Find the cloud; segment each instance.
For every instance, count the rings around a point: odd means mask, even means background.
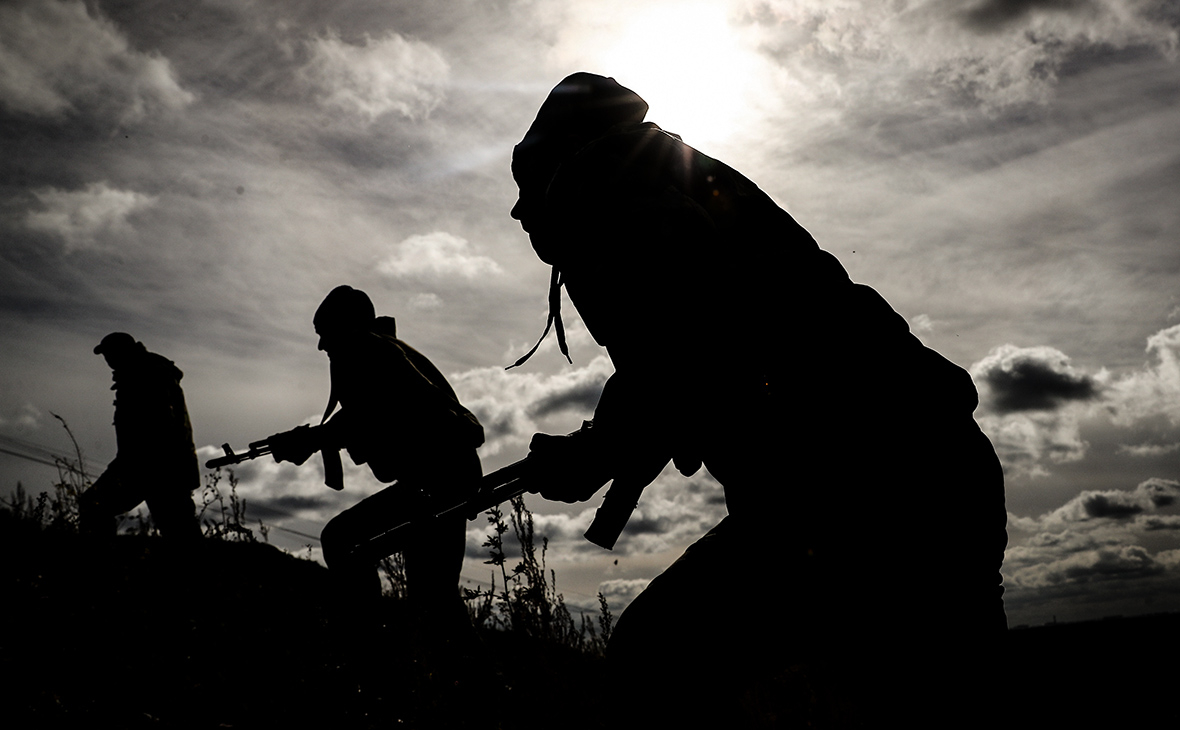
[[[1020,475],[1032,477],[1047,476],[1047,463],[1056,464],[1080,460],[1085,457],[1088,445],[1081,437],[1082,414],[1075,409],[1062,410],[1011,414],[1004,416],[983,413],[976,416],[979,425],[991,440],[1001,461],[1009,475]]]
[[[1141,483],[1132,491],[1115,490],[1095,491],[1084,491],[1059,508],[1043,517],[1045,524],[1062,524],[1104,519],[1125,519],[1174,504],[1180,493],[1180,483],[1163,479],[1150,479]]]
[[[9,413],[0,413],[0,427],[9,427],[25,429],[33,429],[38,428],[43,418],[42,412],[32,404],[27,402]]]
[[[353,115],[370,123],[385,115],[395,113],[411,120],[423,120],[441,103],[449,75],[449,66],[440,52],[425,42],[406,38],[394,31],[375,39],[366,34],[360,44],[347,43],[333,30],[309,42],[311,58],[299,71],[298,76],[316,91],[320,103],[327,108]]]
[[[1070,584],[1074,585],[1120,579],[1124,580],[1158,575],[1166,569],[1158,564],[1147,550],[1139,546],[1129,545],[1118,545],[1080,552],[1052,562],[1034,565],[1020,571],[1013,576],[1023,588],[1040,588]]]
[[[1115,422],[1124,425],[1155,416],[1163,416],[1174,425],[1180,425],[1180,325],[1176,325],[1156,333],[1147,340],[1146,352],[1150,355],[1149,360],[1142,369],[1111,383],[1109,405]]]
[[[1180,531],[1180,515],[1151,515],[1143,518],[1140,523],[1145,531]]]
[[[1054,410],[1072,401],[1092,401],[1100,395],[1100,387],[1094,378],[1073,368],[1069,363],[1069,358],[1059,351],[1048,347],[1021,348],[1008,344],[995,349],[986,357],[971,367],[971,373],[976,382],[986,384],[990,410],[1001,415],[1018,412]]]
[[[604,581],[599,584],[599,591],[606,599],[613,613],[617,617],[620,611],[632,602],[638,594],[644,590],[651,581],[648,579],[613,579]]]
[[[84,2],[29,0],[0,4],[0,103],[15,113],[60,120],[74,114],[88,113],[113,122],[137,121],[154,110],[180,109],[195,100],[193,94],[181,88],[167,59],[133,50],[117,26],[99,15],[91,15]]]
[[[1120,444],[1118,448],[1118,453],[1125,454],[1135,457],[1154,457],[1161,456],[1174,451],[1180,450],[1180,443],[1173,443],[1171,444],[1146,444],[1134,445]]]
[[[1141,611],[1144,604],[1156,601],[1167,602],[1180,591],[1180,567],[1175,558],[1180,547],[1180,516],[1177,512],[1180,482],[1171,479],[1153,478],[1141,482],[1132,490],[1084,491],[1060,507],[1034,518],[1009,517],[1010,542],[1005,558],[1003,570],[1009,616],[1023,617],[1035,612],[1042,605],[1055,604],[1055,611],[1077,612],[1067,620],[1077,620],[1126,611]],[[1118,592],[1102,586],[1119,580]]]
[[[378,272],[392,277],[435,276],[456,276],[471,280],[487,275],[497,275],[503,272],[500,266],[491,258],[474,254],[468,241],[458,236],[440,231],[428,234],[411,236],[395,246],[395,251],[377,264]]]
[[[1176,29],[1159,19],[1168,17],[1166,0],[1127,2],[1120,0],[985,0],[964,8],[962,3],[946,0],[912,3],[879,3],[866,0],[832,3],[821,0],[761,0],[746,3],[745,21],[761,31],[763,51],[776,59],[782,71],[779,82],[840,107],[879,107],[898,103],[927,105],[936,99],[993,109],[1049,99],[1059,69],[1076,54],[1096,49],[1151,48],[1174,57],[1178,43]]]
[[[28,211],[24,222],[28,228],[60,237],[65,242],[67,251],[99,246],[108,239],[133,234],[133,229],[128,219],[131,215],[156,203],[155,197],[132,191],[111,188],[104,182],[90,183],[82,190],[69,191],[52,188],[33,191],[42,209]]]
[[[409,308],[415,311],[429,311],[438,309],[442,306],[443,302],[442,298],[433,293],[421,293],[414,296],[408,303]]]
[[[1088,446],[1081,436],[1082,423],[1100,413],[1107,413],[1116,426],[1129,428],[1159,417],[1180,426],[1180,324],[1150,335],[1146,348],[1149,358],[1142,368],[1116,377],[1105,368],[1091,374],[1071,366],[1069,357],[1051,347],[1018,348],[1012,345],[1000,346],[969,368],[972,376],[981,390],[981,408],[976,418],[993,442],[1003,463],[1014,475],[1046,476],[1048,464],[1075,461],[1085,457]],[[1118,452],[1138,457],[1160,456],[1180,448],[1177,444],[1119,445]]]
[[[1081,424],[1091,405],[1102,397],[1105,373],[1093,376],[1074,368],[1066,355],[1051,347],[1034,347],[1022,348],[1007,344],[994,349],[968,369],[981,391],[981,407],[976,419],[992,440],[1003,463],[1017,474],[1042,477],[1047,474],[1045,462],[1060,463],[1079,460],[1085,456],[1087,445],[1080,435]]]
[[[984,0],[963,11],[962,17],[966,26],[981,32],[995,32],[1025,20],[1035,13],[1047,14],[1052,13],[1076,14],[1080,11],[1091,15],[1099,11],[1098,3],[1088,0]]]
[[[592,393],[599,389],[613,371],[609,358],[600,355],[583,367],[566,369],[556,375],[546,376],[515,370],[507,371],[499,367],[475,369],[452,378],[452,384],[464,405],[476,415],[484,426],[487,441],[481,449],[483,456],[492,455],[507,447],[526,445],[533,434],[542,430],[539,420],[565,411],[577,417],[590,418],[593,412]]]
[[[1147,611],[1172,610],[1180,598],[1180,514],[1176,513],[1176,497],[1180,492],[1180,481],[1150,478],[1131,491],[1086,492],[1038,518],[1018,518],[1009,514],[1009,547],[1004,556],[1004,603],[1011,625],[1042,623],[1052,619],[1083,620]]]
[[[637,508],[628,522],[614,550],[619,555],[654,554],[676,549],[698,539],[725,517],[726,511],[721,485],[706,471],[702,470],[687,480],[670,465],[651,486],[646,488]]]
[[[935,327],[935,322],[926,314],[920,314],[910,318],[911,331],[917,334],[932,332]]]

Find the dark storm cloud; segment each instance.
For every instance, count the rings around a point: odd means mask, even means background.
[[[1154,515],[1144,518],[1140,523],[1145,530],[1150,531],[1180,531],[1180,516],[1171,515],[1169,516],[1162,516]]]
[[[972,375],[987,385],[990,406],[996,413],[1003,414],[1027,411],[1054,410],[1070,402],[1091,401],[1100,396],[1101,388],[1094,378],[1073,368],[1064,354],[1048,347],[1022,348],[1007,345],[993,351],[987,358],[973,366]]]
[[[1083,500],[1082,505],[1087,516],[1091,518],[1109,518],[1120,519],[1130,517],[1140,513],[1144,510],[1144,506],[1135,503],[1131,503],[1113,496],[1104,494],[1092,494]]]
[[[1011,368],[993,370],[988,374],[987,383],[992,387],[995,407],[1001,412],[1052,409],[1065,402],[1091,400],[1097,396],[1099,390],[1090,376],[1076,375],[1056,369],[1051,363],[1025,359],[1013,363]]]
[[[1064,13],[1094,12],[1095,6],[1093,0],[984,0],[962,14],[964,24],[969,28],[978,32],[986,33],[999,31],[1017,23],[1035,12]]]
[[[669,526],[669,520],[667,516],[650,516],[641,514],[634,516],[627,522],[626,527],[627,534],[631,537],[637,537],[646,534],[662,534],[666,532]]]
[[[1180,482],[1165,479],[1153,478],[1142,482],[1133,490],[1084,491],[1048,515],[1050,521],[1068,523],[1107,519],[1112,520],[1123,520],[1175,504],[1180,496]]]
[[[329,500],[322,497],[302,495],[283,495],[275,498],[256,498],[249,500],[247,507],[251,517],[260,518],[290,517],[294,513],[320,510],[328,506],[334,506],[334,500]]]
[[[604,375],[592,380],[576,383],[568,389],[549,394],[529,407],[529,416],[536,418],[542,418],[560,412],[570,410],[585,413],[592,413],[601,395],[606,379]]]

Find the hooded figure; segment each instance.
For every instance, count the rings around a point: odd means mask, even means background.
[[[199,486],[199,471],[190,422],[180,381],[184,373],[171,361],[150,351],[125,332],[107,334],[93,352],[102,355],[112,369],[113,389],[116,393],[114,419],[118,453],[95,484],[80,496],[80,520],[83,531],[95,534],[113,534],[117,526],[116,517],[146,501],[154,524],[166,539],[189,539],[200,535],[191,493]]]
[[[914,338],[905,322],[874,289],[852,282],[841,264],[750,180],[647,121],[643,99],[609,78],[578,72],[554,88],[513,155],[512,170],[521,193],[513,211],[542,260],[553,266],[549,315],[565,353],[559,306],[562,285],[596,343],[606,348],[615,366],[588,428],[567,437],[534,436],[531,456],[552,466],[554,486],[541,492],[546,498],[581,502],[613,478],[612,488],[636,493],[656,478],[671,459],[686,476],[703,464],[723,487],[728,515],[651,584],[621,615],[607,655],[619,670],[666,682],[666,691],[689,698],[736,696],[795,662],[840,670],[842,676],[879,676],[904,645],[914,663],[980,661],[987,643],[1005,630],[1000,569],[1006,542],[1003,476],[993,448],[972,418],[978,395],[968,374]],[[894,708],[912,718],[901,693],[854,683],[859,707]],[[910,529],[924,539],[920,550],[910,548]],[[700,599],[708,617],[686,608]],[[903,579],[921,565],[921,579]]]

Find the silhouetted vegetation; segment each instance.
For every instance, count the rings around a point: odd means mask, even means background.
[[[503,630],[600,656],[604,653],[613,619],[604,596],[599,594],[600,612],[597,631],[593,622],[583,613],[580,622],[575,622],[561,594],[556,591],[556,572],[546,569],[547,537],[541,537],[540,551],[536,548],[533,516],[524,504],[523,498],[518,496],[511,500],[508,522],[499,506],[487,511],[487,518],[492,530],[484,544],[490,551],[490,558],[487,562],[500,572],[501,588],[497,593],[494,574],[491,588],[484,590],[464,589],[474,624],[479,627]],[[521,560],[510,568],[504,549],[504,537],[510,525],[521,547]]]
[[[77,530],[77,497],[91,482],[78,463],[62,461],[53,491],[30,496],[21,485],[0,510],[0,547],[6,555],[0,577],[5,592],[3,657],[5,717],[16,727],[306,727],[534,727],[537,717],[555,717],[575,701],[582,709],[565,726],[592,728],[609,726],[581,691],[600,680],[602,647],[611,620],[604,601],[599,632],[587,618],[576,624],[543,563],[547,541],[535,548],[532,517],[521,501],[512,505],[509,528],[501,511],[489,512],[489,546],[513,528],[522,546],[523,558],[513,567],[498,542],[488,562],[500,568],[503,585],[466,596],[479,633],[476,644],[447,655],[410,642],[404,564],[399,554],[381,561],[385,586],[382,619],[359,647],[346,644],[350,628],[334,625],[326,568],[265,544],[266,525],[250,528],[233,473],[209,473],[199,502],[203,539],[193,547],[164,542],[142,512],[125,520],[117,537],[99,540]]]
[[[383,561],[383,620],[357,647],[343,640],[357,637],[333,622],[327,572],[320,564],[281,551],[255,538],[232,473],[208,475],[200,502],[204,539],[194,546],[170,546],[155,533],[148,517],[131,517],[119,536],[105,540],[81,535],[76,528],[76,497],[89,481],[79,462],[62,462],[53,491],[32,496],[22,487],[0,507],[0,583],[4,595],[0,641],[0,704],[8,727],[224,727],[445,728],[624,727],[633,702],[660,702],[641,687],[608,687],[602,653],[613,619],[603,597],[597,623],[571,615],[546,564],[547,539],[536,537],[532,516],[520,499],[487,513],[489,562],[499,577],[491,588],[465,593],[479,636],[476,644],[447,654],[408,641],[403,562],[395,555]],[[1168,698],[1175,673],[1153,660],[1176,649],[1180,619],[1174,614],[1010,630],[1002,698],[1006,727],[1176,725],[1180,712]],[[766,728],[843,727],[817,676],[794,666],[760,694],[747,697],[746,715],[729,726]],[[522,547],[519,561],[508,559],[504,541],[511,531]],[[914,686],[914,702],[922,702],[921,686]]]

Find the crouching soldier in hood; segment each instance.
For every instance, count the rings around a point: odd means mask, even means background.
[[[116,393],[114,421],[118,451],[116,457],[93,485],[79,497],[79,517],[83,533],[113,535],[117,528],[117,517],[146,501],[153,523],[163,537],[171,541],[186,541],[201,536],[191,492],[199,486],[199,471],[190,422],[180,381],[184,375],[172,361],[149,351],[129,334],[117,332],[107,335],[94,349],[94,354],[101,354],[112,369],[113,389]]]
[[[945,723],[941,710],[978,713],[968,702],[998,705],[983,683],[997,668],[993,647],[1005,631],[1000,568],[1006,543],[1003,475],[994,450],[971,416],[978,396],[968,373],[925,346],[909,331],[907,323],[873,288],[852,282],[842,265],[752,181],[648,121],[644,99],[609,78],[579,72],[552,90],[512,157],[519,198],[513,209],[540,259],[552,266],[549,321],[563,348],[559,291],[563,285],[594,341],[607,349],[616,369],[604,388],[591,425],[568,437],[535,436],[530,458],[555,465],[544,497],[570,502],[585,501],[609,480],[633,500],[671,461],[687,476],[703,465],[722,487],[728,515],[650,584],[622,613],[606,651],[623,687],[645,685],[661,725],[682,727],[669,714],[679,710],[695,726],[704,722],[703,708],[728,694],[736,711],[759,681],[788,682],[784,669],[801,665],[840,676],[835,689],[856,706],[866,727],[900,719],[911,727]],[[708,601],[708,612],[688,608],[697,599]]]

